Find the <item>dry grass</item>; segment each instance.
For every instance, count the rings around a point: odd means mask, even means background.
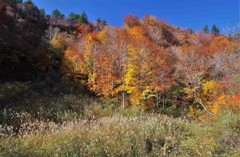
[[[38,122],[28,126],[39,126],[39,129],[26,128],[20,131],[22,133],[15,137],[7,136],[1,138],[2,152],[3,156],[16,154],[24,156],[27,155],[37,155],[41,156],[48,155],[54,155],[58,156],[70,154],[79,154],[83,156],[135,156],[169,154],[177,143],[181,137],[184,130],[185,122],[179,119],[174,119],[161,115],[149,115],[134,117],[127,117],[117,114],[111,117],[106,117],[95,120],[82,120],[73,122],[67,122],[60,125],[51,122],[47,123],[42,123]]]
[[[7,104],[7,108],[0,110],[0,156],[6,157],[11,156],[21,157],[22,156],[81,156],[117,156],[121,157],[140,156],[190,156],[240,156],[240,118],[240,114],[227,111],[223,113],[212,123],[199,123],[191,122],[185,119],[175,118],[160,114],[137,112],[137,113],[130,109],[125,109],[117,108],[113,101],[102,102],[98,99],[80,94],[58,93],[60,94],[45,94],[33,93],[23,99]]]
[[[17,136],[6,135],[1,137],[0,142],[0,155],[3,156],[217,156],[221,154],[223,156],[237,156],[239,152],[239,119],[237,119],[236,115],[229,115],[218,122],[216,122],[215,126],[210,126],[206,124],[198,124],[190,123],[185,120],[179,119],[174,119],[164,115],[146,114],[145,115],[131,116],[127,117],[117,113],[110,117],[106,117],[95,119],[84,119],[76,121],[68,121],[64,122],[60,125],[52,122],[39,122],[37,121],[31,124],[21,124],[24,126],[20,132]],[[232,121],[230,123],[226,121]]]

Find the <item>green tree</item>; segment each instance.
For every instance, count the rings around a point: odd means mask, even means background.
[[[80,17],[80,15],[78,14],[74,14],[76,13],[71,12],[68,17],[68,21],[72,22],[73,23],[77,23],[77,22]]]
[[[102,21],[100,18],[97,18],[96,22],[100,24]]]
[[[40,14],[41,16],[45,16],[46,14],[44,9],[39,9]]]
[[[80,17],[79,17],[77,22],[79,22],[77,23],[81,25],[82,24],[88,24],[89,22],[88,23],[88,18],[85,12],[83,11]]]
[[[11,1],[5,1],[6,2],[7,2],[8,5],[13,6],[18,3],[22,3],[22,0],[9,0]],[[27,2],[31,2],[32,4],[32,1],[30,0],[25,1]],[[4,2],[4,0],[2,0],[3,2]]]
[[[101,20],[99,17],[96,21],[97,24],[105,26],[103,25],[107,25],[107,21],[105,20]]]
[[[61,13],[58,9],[54,9],[56,10],[53,10],[52,15],[53,20],[54,19],[58,19],[61,15]]]
[[[219,30],[216,26],[215,23],[212,27],[211,32],[213,34],[216,36],[218,36],[220,31]]]
[[[209,32],[208,25],[205,25],[203,29],[203,32],[206,34],[210,33]]]
[[[58,9],[54,9],[56,10],[53,10],[52,15],[51,15],[54,20],[56,20],[56,24],[60,24],[61,22],[64,18],[64,14],[62,14]]]

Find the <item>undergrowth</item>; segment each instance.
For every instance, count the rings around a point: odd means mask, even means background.
[[[121,157],[134,156],[190,156],[240,156],[240,136],[240,114],[229,111],[223,111],[210,122],[197,122],[183,117],[177,118],[157,113],[152,113],[136,112],[129,108],[122,109],[120,104],[113,100],[104,101],[85,94],[81,92],[72,93],[64,90],[56,89],[57,93],[30,91],[26,92],[27,88],[24,89],[25,94],[21,94],[21,99],[13,99],[1,107],[0,114],[0,156],[93,156],[117,156]]]

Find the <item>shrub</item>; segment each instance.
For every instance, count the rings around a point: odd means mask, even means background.
[[[0,103],[5,103],[18,97],[21,95],[26,93],[30,88],[29,82],[22,83],[18,82],[8,82],[6,83],[0,84]]]
[[[240,124],[239,113],[235,114],[231,111],[222,111],[216,121],[211,124],[207,123],[194,124],[194,123],[188,125],[188,131],[185,132],[186,139],[181,142],[179,149],[181,154],[185,156],[235,156],[239,155],[240,151],[239,147],[240,143],[240,136],[239,138],[240,130]]]

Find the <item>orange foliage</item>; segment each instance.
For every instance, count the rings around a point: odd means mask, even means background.
[[[147,34],[146,30],[144,28],[137,26],[134,27],[129,30],[129,32],[130,36],[134,39],[138,41],[140,40],[142,43],[145,38]]]
[[[124,24],[129,27],[131,28],[135,26],[139,25],[138,17],[134,15],[129,15],[125,17],[124,20]]]
[[[240,112],[240,92],[236,94],[230,97],[230,98],[226,104],[226,107],[234,110],[235,111]]]
[[[187,104],[190,106],[190,114],[196,117],[202,114],[204,110],[215,115],[217,115],[221,108],[226,107],[234,110],[239,111],[240,97],[240,93],[233,95],[228,89],[235,89],[231,79],[235,79],[235,86],[238,81],[238,65],[231,66],[232,61],[239,62],[239,57],[225,55],[221,56],[222,54],[232,52],[237,52],[237,44],[230,40],[224,36],[219,36],[207,35],[201,32],[193,33],[189,31],[184,31],[170,26],[153,16],[145,15],[139,23],[138,16],[130,15],[124,18],[125,27],[119,28],[107,27],[100,31],[93,31],[89,25],[82,25],[78,28],[79,34],[79,40],[73,44],[65,51],[64,58],[64,66],[68,67],[67,73],[75,78],[80,79],[79,75],[89,78],[86,84],[92,92],[99,96],[106,98],[121,97],[123,106],[125,102],[130,102],[132,106],[138,110],[148,110],[152,108],[161,101],[159,95],[162,94],[168,95],[174,85],[178,85],[182,93],[177,93],[173,100],[167,101],[174,101],[181,94],[185,94],[182,99],[175,102]],[[229,82],[224,85],[220,82]],[[230,75],[232,71],[235,75]]]
[[[213,55],[219,51],[226,52],[231,52],[235,49],[236,49],[237,44],[232,42],[230,42],[230,41],[227,37],[223,36],[219,36],[215,38],[214,39],[211,43],[209,47],[209,54],[212,55]]]
[[[85,24],[83,24],[78,27],[78,32],[83,34],[90,33],[92,30],[90,26]]]
[[[147,15],[143,16],[143,17],[141,21],[142,24],[146,26],[157,26],[155,27],[159,26],[159,20],[155,17],[150,15]]]

